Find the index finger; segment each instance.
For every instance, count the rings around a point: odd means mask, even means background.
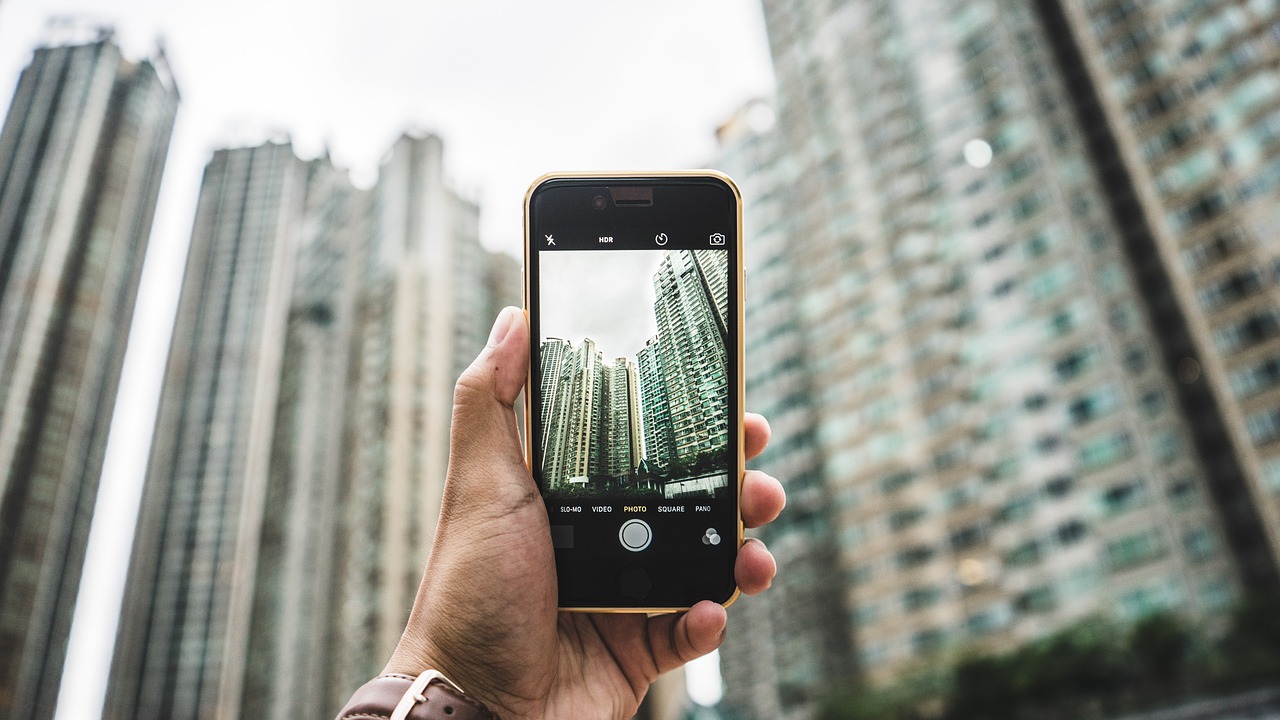
[[[747,459],[754,458],[763,452],[769,441],[771,430],[768,422],[762,415],[748,412],[744,414],[745,454]]]

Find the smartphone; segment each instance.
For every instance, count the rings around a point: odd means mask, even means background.
[[[685,609],[706,598],[727,605],[738,595],[733,569],[742,539],[739,496],[744,465],[743,428],[741,197],[732,180],[711,170],[646,174],[550,174],[534,182],[525,201],[525,297],[531,333],[530,373],[526,392],[526,458],[546,504],[555,554],[560,607],[567,610],[656,612]]]

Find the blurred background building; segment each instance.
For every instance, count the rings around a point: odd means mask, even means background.
[[[214,715],[269,717],[322,716],[343,704],[351,689],[378,672],[400,636],[429,551],[442,490],[454,381],[486,341],[490,308],[518,302],[519,283],[510,283],[511,261],[484,253],[476,235],[477,208],[444,184],[440,138],[416,133],[403,136],[389,154],[373,191],[359,191],[326,159],[301,161],[287,142],[219,151],[206,169],[135,546],[109,691],[107,717],[195,717],[214,707]]]
[[[36,51],[21,76],[0,137],[0,589],[0,716],[47,718],[53,714],[133,309],[179,98],[162,52],[143,62],[125,61],[109,29],[65,26]]]
[[[778,85],[776,107],[753,103],[721,128],[722,166],[741,181],[748,203],[748,404],[772,417],[775,441],[762,466],[787,482],[792,506],[766,533],[784,568],[778,591],[743,601],[724,651],[726,705],[742,717],[804,717],[856,667],[863,680],[881,684],[929,674],[977,648],[1009,650],[1097,614],[1135,621],[1164,609],[1220,622],[1244,594],[1277,589],[1274,453],[1279,453],[1276,316],[1276,124],[1280,119],[1275,2],[921,2],[764,2]],[[846,628],[839,641],[814,627]],[[814,577],[813,566],[837,570],[834,577]],[[826,602],[801,600],[816,590]]]
[[[285,142],[218,152],[206,166],[150,458],[111,673],[106,718],[235,716],[244,670],[281,369],[294,266],[310,188],[308,168]]]

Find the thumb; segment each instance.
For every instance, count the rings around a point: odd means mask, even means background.
[[[450,442],[449,479],[450,490],[468,495],[475,491],[484,492],[488,487],[499,491],[510,483],[493,483],[493,479],[510,477],[514,471],[519,476],[527,477],[514,411],[514,404],[524,386],[529,362],[528,326],[523,310],[508,306],[498,315],[486,346],[458,380],[455,390]],[[532,488],[531,481],[528,487],[514,488],[522,495]]]

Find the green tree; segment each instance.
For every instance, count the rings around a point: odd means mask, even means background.
[[[1158,691],[1176,690],[1182,688],[1191,659],[1194,637],[1192,630],[1179,616],[1171,612],[1160,612],[1148,616],[1137,622],[1130,632],[1128,645],[1141,681],[1148,688]]]
[[[1280,678],[1280,600],[1272,597],[1255,597],[1242,602],[1233,613],[1229,628],[1220,645],[1224,661],[1223,665],[1224,681],[1229,686],[1253,685],[1262,682],[1274,682]]]

